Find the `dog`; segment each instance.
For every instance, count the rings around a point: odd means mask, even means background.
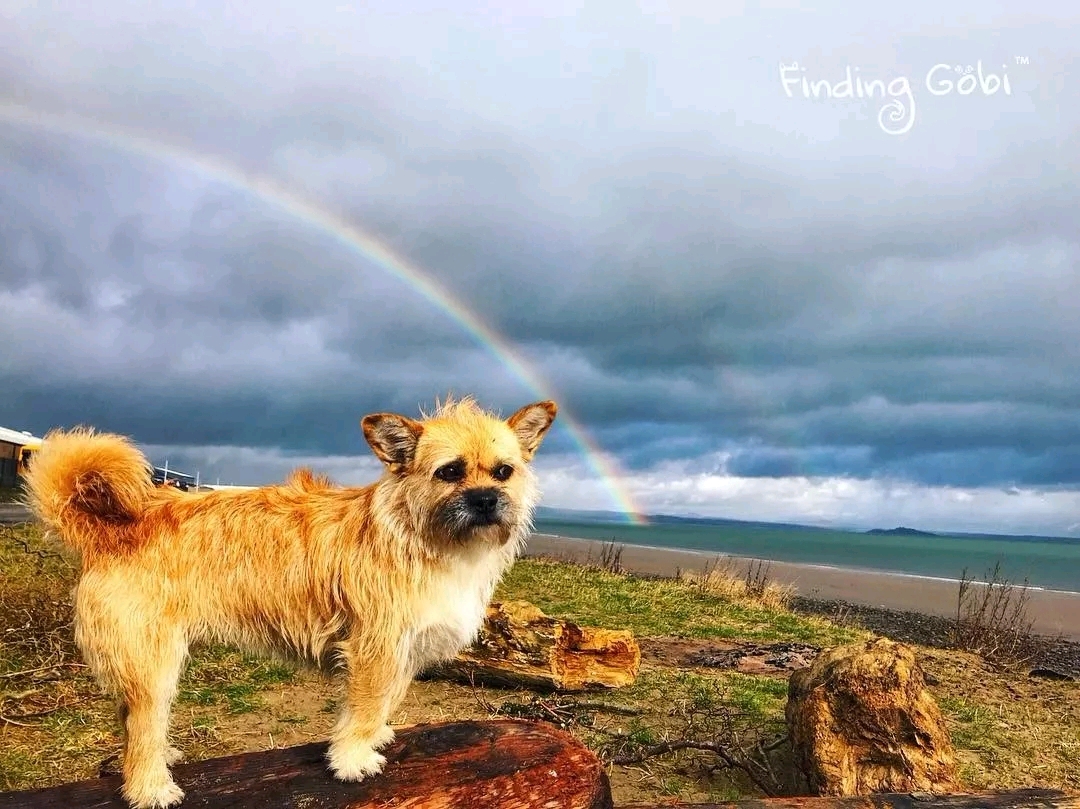
[[[558,412],[551,400],[527,405],[504,420],[467,398],[448,402],[418,421],[392,413],[375,413],[360,420],[365,439],[384,467],[380,479],[366,487],[340,488],[302,468],[283,484],[250,490],[189,493],[152,486],[147,460],[127,438],[82,427],[48,434],[26,477],[27,503],[51,532],[81,555],[82,568],[75,592],[75,641],[101,685],[117,697],[124,734],[122,795],[133,809],[164,809],[185,798],[168,770],[182,755],[168,744],[169,714],[190,645],[213,640],[256,653],[269,653],[345,673],[345,698],[327,749],[328,768],[341,781],[358,781],[382,771],[386,759],[378,751],[394,739],[389,719],[416,674],[432,663],[452,658],[475,639],[498,581],[525,546],[539,492],[531,461]]]

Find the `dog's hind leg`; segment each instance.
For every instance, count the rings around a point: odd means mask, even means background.
[[[394,733],[388,722],[391,713],[404,696],[412,680],[413,673],[407,662],[388,649],[373,653],[371,649],[361,650],[347,643],[343,654],[348,668],[348,677],[345,702],[332,735],[328,755],[329,765],[336,777],[344,781],[357,781],[380,772],[385,764],[385,757],[376,752],[394,740]]]
[[[183,793],[170,776],[168,766],[174,755],[168,744],[169,713],[187,653],[187,639],[181,626],[165,619],[166,611],[160,595],[150,587],[142,588],[132,585],[140,581],[121,568],[87,571],[77,588],[75,640],[84,658],[103,685],[120,698],[119,713],[124,733],[122,764],[124,797],[134,809],[160,809],[177,804],[183,799]]]
[[[178,752],[168,744],[168,728],[170,711],[186,654],[186,644],[179,631],[171,632],[152,630],[138,644],[138,656],[132,656],[125,661],[122,683],[125,708],[125,746],[123,766],[125,799],[136,809],[162,809],[183,801],[184,793],[174,782],[167,768]]]
[[[122,697],[117,704],[117,716],[121,727],[124,731],[126,738],[126,729],[129,710],[126,702]],[[167,750],[166,760],[168,765],[172,766],[183,761],[184,755],[180,749],[170,745]]]

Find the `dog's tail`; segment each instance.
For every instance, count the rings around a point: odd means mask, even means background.
[[[60,537],[63,542],[86,556],[124,552],[135,541],[129,527],[144,511],[154,493],[149,464],[141,452],[126,438],[79,427],[66,432],[53,431],[46,435],[41,448],[31,460],[25,480],[28,504],[41,520]]]

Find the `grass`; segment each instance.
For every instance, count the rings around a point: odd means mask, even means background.
[[[764,642],[794,641],[824,646],[850,642],[866,634],[856,630],[839,627],[821,618],[802,616],[748,597],[738,600],[690,582],[671,579],[653,579],[609,572],[596,568],[538,559],[523,559],[514,566],[497,590],[496,599],[524,599],[534,603],[547,613],[584,624],[631,629],[638,636],[664,635],[691,638],[743,639]]]
[[[934,691],[949,726],[950,734],[960,757],[962,781],[972,789],[1019,788],[1038,784],[1080,793],[1080,683],[1034,683],[1026,677],[1011,675],[971,654],[924,650],[924,663],[941,681]]]
[[[191,662],[180,683],[178,702],[206,706],[223,706],[229,714],[252,713],[263,706],[259,695],[269,687],[292,682],[297,677],[297,670],[291,666],[247,656],[227,647],[218,646],[203,651]]]
[[[781,584],[771,580],[769,564],[758,560],[751,563],[743,576],[738,573],[734,562],[729,559],[718,559],[699,574],[683,574],[682,578],[694,585],[703,592],[733,603],[750,603],[779,612],[786,612],[795,590],[793,586]]]
[[[0,527],[0,718],[0,790],[69,780],[72,773],[89,774],[101,757],[101,750],[118,745],[112,706],[100,698],[71,641],[70,591],[75,571],[74,562],[45,541],[36,527]]]
[[[99,693],[72,644],[70,591],[77,570],[72,560],[32,526],[0,529],[0,718],[0,757],[0,790],[32,788],[97,776],[101,762],[120,750],[120,740],[111,701]],[[735,578],[718,566],[701,578],[677,580],[650,579],[622,573],[614,548],[596,564],[585,566],[530,559],[520,560],[497,589],[496,598],[531,600],[549,614],[586,624],[631,629],[639,637],[671,636],[692,639],[741,639],[759,642],[798,642],[829,646],[865,638],[869,633],[787,611],[784,591],[770,587],[766,571]],[[1080,791],[1080,684],[1038,681],[987,665],[978,655],[920,648],[922,665],[936,677],[933,691],[947,719],[959,755],[964,789],[986,789],[1037,786]],[[252,658],[224,646],[198,650],[182,678],[173,717],[173,742],[193,759],[327,738],[334,721],[339,689],[321,679],[277,662]],[[634,685],[602,695],[602,702],[625,709],[626,714],[599,712],[570,730],[601,753],[616,733],[638,746],[662,743],[691,731],[703,737],[727,732],[772,734],[782,728],[787,683],[784,679],[645,663]],[[684,750],[629,766],[611,765],[610,776],[616,803],[659,801],[667,795],[698,802],[718,802],[757,793],[741,772],[718,768],[708,751]],[[394,722],[443,721],[487,716],[492,709],[528,702],[529,694],[474,690],[446,682],[415,683]]]

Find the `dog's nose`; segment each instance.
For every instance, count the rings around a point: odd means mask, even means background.
[[[466,496],[466,501],[469,507],[475,511],[482,514],[491,514],[496,510],[498,503],[498,491],[491,489],[476,489],[468,492]]]

